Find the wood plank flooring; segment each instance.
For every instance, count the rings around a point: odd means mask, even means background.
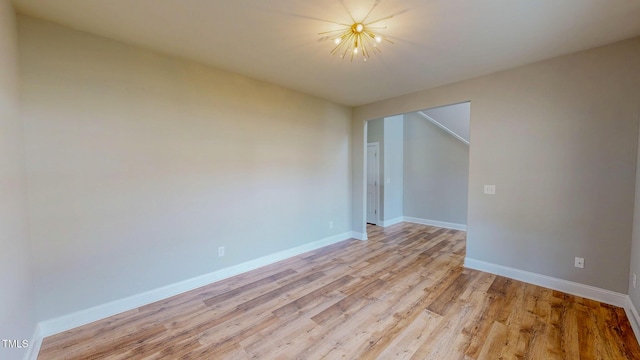
[[[405,223],[385,228],[369,226],[369,241],[348,240],[72,330],[45,339],[38,359],[413,359],[640,359],[640,349],[623,309],[462,267],[465,250],[465,232]]]

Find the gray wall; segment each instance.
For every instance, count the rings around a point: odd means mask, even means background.
[[[403,121],[403,115],[384,118],[384,174],[382,183],[385,185],[384,198],[384,220],[388,221],[403,216],[404,168],[403,170],[404,157],[403,142],[404,144]]]
[[[415,112],[404,115],[404,216],[466,225],[467,219],[468,170],[469,166],[469,147]]]
[[[351,108],[185,60],[170,57],[23,16],[19,20],[19,42],[22,77],[27,173],[38,317],[44,320],[150,290],[283,250],[351,231],[351,168],[350,160]],[[226,246],[226,257],[217,257],[217,247]]]
[[[385,148],[384,119],[375,119],[368,122],[368,127],[367,142],[370,143],[379,142],[379,152],[378,156],[379,160],[379,201],[379,219],[380,221],[384,220],[385,196],[385,185],[384,181],[385,173],[384,174],[385,166],[385,159],[384,154]]]
[[[31,274],[30,250],[27,227],[26,190],[24,178],[24,159],[22,125],[20,118],[20,109],[18,89],[19,74],[18,69],[16,24],[13,10],[8,0],[0,0],[0,250],[0,339],[15,340],[31,340],[35,330],[35,315],[33,297],[33,282]],[[0,359],[21,359],[24,355],[24,349],[7,349],[0,345]]]
[[[467,256],[475,259],[590,285],[623,293],[627,293],[632,231],[640,90],[640,37],[437,88],[355,108],[353,123],[353,159],[354,171],[353,205],[354,232],[363,230],[363,121],[370,119],[471,100],[471,132]],[[497,195],[483,195],[483,184],[497,184]],[[585,257],[585,269],[574,268],[574,256]]]
[[[425,110],[422,110],[422,112],[438,122],[468,142],[470,141],[470,105],[469,101],[464,103],[438,107]]]

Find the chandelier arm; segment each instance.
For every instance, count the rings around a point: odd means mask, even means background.
[[[376,36],[376,34],[369,30],[371,29],[367,28],[364,28],[366,29],[362,32],[364,33],[368,36],[372,38],[375,38]]]
[[[345,49],[342,55],[341,54],[341,58],[344,58],[349,51],[350,53],[352,42],[351,44],[351,40],[347,40],[346,43]]]
[[[390,19],[394,17],[394,15],[390,15],[390,16],[385,17],[377,19],[377,20],[372,21],[365,24],[364,25],[366,26],[374,24],[384,20]]]
[[[344,50],[341,56],[342,59],[350,49],[353,42],[353,33],[349,33],[341,44],[343,44]]]
[[[331,54],[336,54],[334,53],[339,52],[339,50],[347,45],[348,41],[348,35],[350,34],[344,33],[340,38],[341,40],[331,52]]]
[[[373,6],[366,15],[363,19],[362,22],[364,23],[368,17],[369,17],[376,7],[380,4],[381,0],[376,0],[376,1]]]
[[[335,29],[337,30],[332,30],[318,33],[318,35],[324,35],[334,33],[347,32],[351,30],[339,29]],[[344,24],[339,24],[341,25],[350,28],[351,26],[352,25]]]
[[[369,30],[386,30],[389,28],[386,26],[381,26],[377,27],[373,26],[367,26],[365,27]]]
[[[342,47],[343,47],[344,44],[342,43],[337,44],[333,49],[332,49],[330,53],[333,55]]]
[[[346,11],[350,17],[351,19],[354,23],[356,22],[352,14],[349,10],[344,1],[345,0],[339,0],[340,3]]]
[[[370,57],[369,54],[369,52],[367,46],[368,41],[366,41],[362,43],[362,55],[364,60],[366,61],[366,59]]]

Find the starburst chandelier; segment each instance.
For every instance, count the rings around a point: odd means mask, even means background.
[[[368,16],[371,12],[361,21],[355,21],[352,15],[353,24],[336,23],[342,28],[335,30],[319,33],[321,40],[330,40],[336,45],[331,52],[332,55],[338,54],[341,58],[350,57],[351,61],[360,57],[366,62],[372,54],[381,52],[379,45],[384,41],[394,43],[378,31],[388,29],[388,27],[377,27],[372,25],[391,18],[393,15],[370,22],[366,22]]]

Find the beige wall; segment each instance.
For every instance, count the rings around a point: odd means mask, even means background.
[[[636,173],[635,193],[633,225],[632,238],[631,259],[628,288],[628,293],[634,306],[640,313],[640,135],[639,138],[639,146],[637,158]],[[636,279],[636,285],[633,284],[633,277],[635,273]],[[640,99],[638,99],[638,103],[640,104]]]
[[[351,108],[184,60],[173,58],[23,16],[18,20],[22,73],[29,200],[39,319],[44,320],[115,300],[351,230],[351,166],[350,162]],[[217,247],[226,246],[226,257],[217,257]]]
[[[31,341],[35,328],[35,318],[28,233],[27,227],[26,192],[24,177],[24,160],[22,127],[19,111],[17,40],[15,17],[9,1],[0,0],[0,339]],[[0,344],[0,359],[21,359],[24,355],[24,349],[8,349]]]
[[[631,242],[640,91],[640,38],[630,40],[501,72],[486,76],[371,104],[354,109],[353,135],[353,207],[354,231],[363,231],[363,189],[362,185],[363,143],[363,122],[369,119],[471,100],[471,130],[473,141],[470,147],[468,232],[467,257],[590,285],[623,293],[627,292]],[[497,184],[496,196],[483,196],[483,184]],[[575,256],[585,257],[585,269],[578,269],[573,266]]]

